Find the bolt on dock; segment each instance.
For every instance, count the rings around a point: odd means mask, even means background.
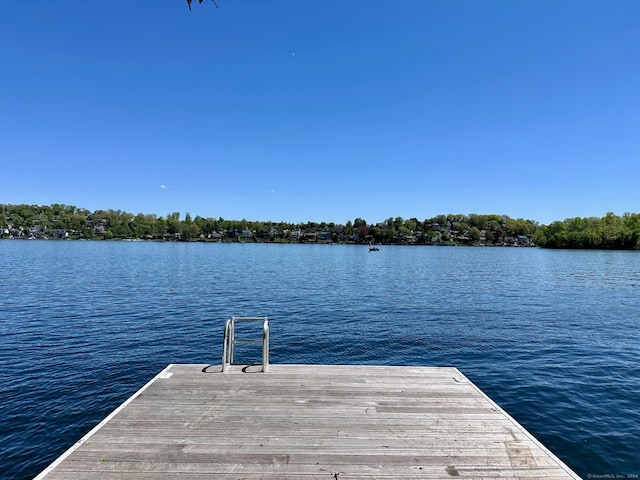
[[[203,479],[346,479],[512,478],[579,479],[577,475],[454,367],[408,367],[313,365],[269,365],[264,373],[262,366],[224,365],[217,366],[174,364],[166,368],[46,469],[36,479]]]

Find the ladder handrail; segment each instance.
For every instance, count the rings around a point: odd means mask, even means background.
[[[269,332],[268,317],[237,317],[233,316],[226,322],[223,337],[222,371],[226,372],[231,364],[233,364],[234,352],[234,346],[237,344],[257,344],[262,343],[262,371],[267,372],[269,364]],[[263,330],[262,339],[255,340],[249,339],[235,340],[235,323],[238,321],[263,321]]]

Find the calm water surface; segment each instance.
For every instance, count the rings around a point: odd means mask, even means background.
[[[271,317],[271,359],[273,363],[375,364],[383,365],[455,365],[581,476],[619,475],[628,479],[640,474],[640,252],[554,251],[535,249],[440,247],[385,247],[371,254],[361,246],[39,241],[0,241],[0,478],[30,479],[169,363],[220,363],[223,322],[232,315]],[[251,362],[260,356],[243,349]]]

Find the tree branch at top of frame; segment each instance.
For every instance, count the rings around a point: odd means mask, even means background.
[[[189,10],[191,10],[191,4],[193,0],[187,0],[187,2]],[[218,8],[218,6],[215,0],[211,0],[211,2],[216,6],[214,7]],[[203,2],[203,0],[198,0],[198,1],[201,5]]]

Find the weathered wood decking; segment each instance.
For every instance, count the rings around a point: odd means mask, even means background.
[[[375,478],[420,479],[457,477],[468,478],[579,478],[455,368],[288,365],[271,365],[268,373],[256,373],[260,367],[232,367],[229,373],[220,373],[221,368],[202,365],[170,365],[41,474],[37,479],[197,479],[210,478],[233,479],[352,479]]]

